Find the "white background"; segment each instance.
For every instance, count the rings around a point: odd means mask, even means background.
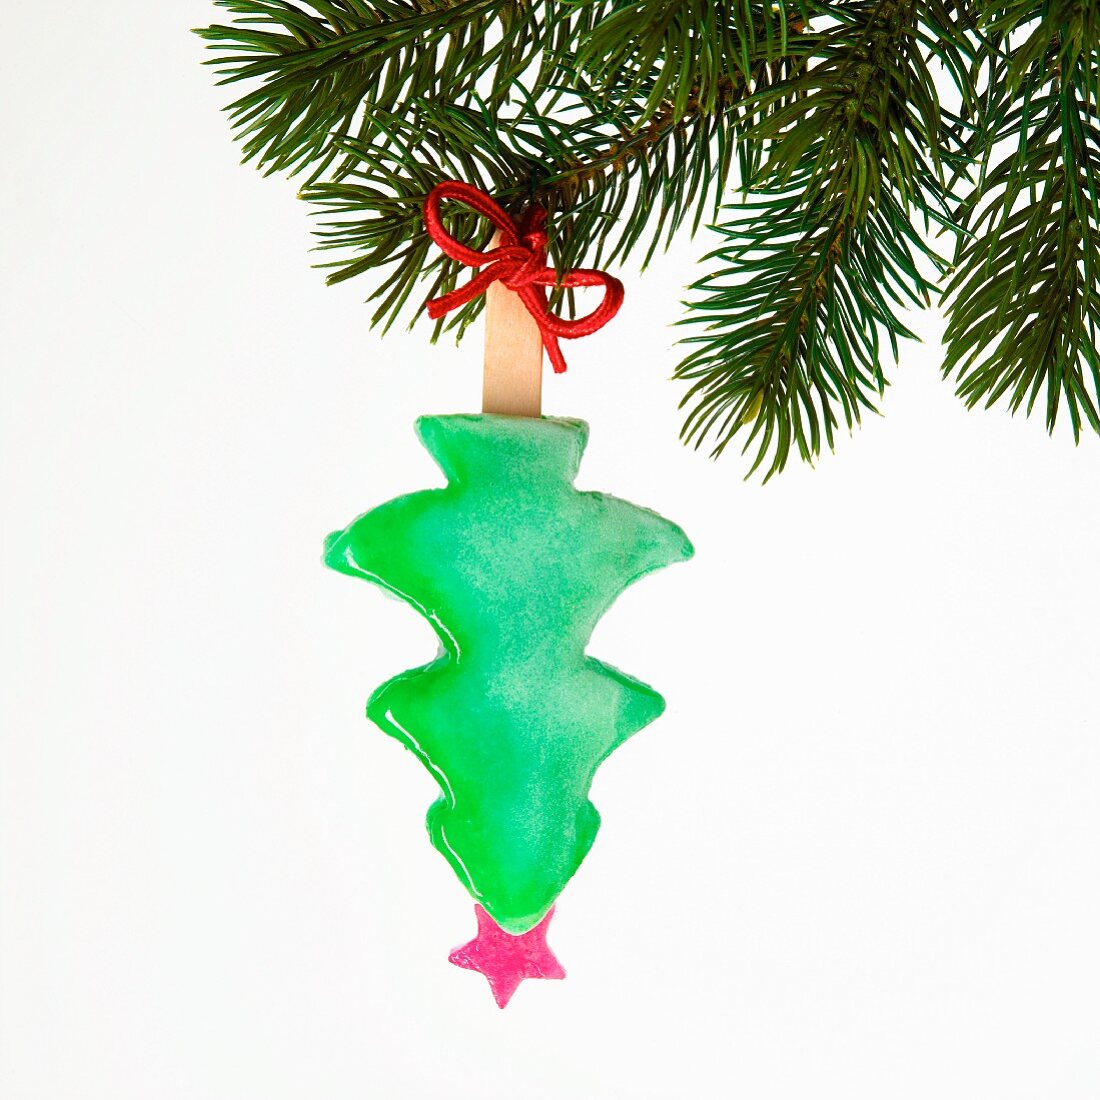
[[[434,654],[434,638],[412,611],[319,564],[322,536],[375,503],[440,480],[411,432],[417,414],[477,409],[480,347],[428,346],[422,332],[378,338],[367,330],[366,283],[328,290],[310,266],[308,215],[291,186],[240,167],[191,26],[211,20],[209,5],[117,2],[88,5],[10,4],[5,12],[2,333],[2,897],[0,901],[0,1095],[6,1100],[347,1100],[352,1098],[733,1097],[749,1100],[1096,1100],[1100,1092],[1100,729],[1096,719],[1100,446],[997,411],[968,413],[939,376],[936,315],[916,319],[927,342],[906,347],[883,409],[814,470],[798,465],[766,487],[744,482],[736,454],[716,463],[679,445],[673,321],[701,239],[629,283],[627,305],[610,330],[569,347],[570,373],[546,381],[547,412],[587,418],[593,434],[580,482],[659,509],[691,533],[698,557],[634,587],[599,627],[591,651],[658,687],[669,711],[604,765],[593,792],[605,823],[591,855],[561,900],[550,937],[569,979],[526,983],[502,1014],[481,977],[447,965],[447,951],[473,934],[473,907],[422,829],[435,786],[413,759],[364,720],[363,702],[379,681]]]

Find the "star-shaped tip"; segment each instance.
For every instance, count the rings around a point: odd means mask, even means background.
[[[478,933],[475,939],[451,952],[448,960],[454,965],[482,973],[487,979],[498,1006],[503,1009],[524,979],[563,979],[566,973],[545,941],[547,929],[554,911],[552,907],[539,924],[525,933],[513,936],[501,929],[481,905],[475,905]]]

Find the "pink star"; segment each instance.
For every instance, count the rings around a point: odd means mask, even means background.
[[[522,981],[529,978],[560,979],[565,978],[565,972],[547,944],[545,937],[554,909],[550,910],[537,926],[519,935],[511,935],[500,928],[482,906],[475,905],[478,928],[477,938],[450,953],[449,961],[456,966],[480,972],[487,978],[498,1007],[504,1008]]]

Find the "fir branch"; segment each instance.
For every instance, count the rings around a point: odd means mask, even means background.
[[[1100,433],[1100,353],[1096,337],[1100,323],[1100,123],[1097,80],[1100,69],[1100,3],[1051,0],[1045,4],[1016,3],[986,12],[987,44],[982,57],[987,73],[986,93],[972,121],[971,151],[986,165],[975,190],[959,207],[959,219],[969,233],[960,243],[955,260],[956,272],[946,290],[949,302],[944,373],[957,375],[957,391],[969,406],[1006,399],[1012,413],[1023,407],[1029,415],[1042,398],[1046,427],[1053,432],[1063,401],[1076,440],[1085,421]]]
[[[345,253],[341,258],[321,265],[329,270],[328,283],[340,282],[374,270],[384,276],[367,300],[378,303],[370,321],[386,330],[396,321],[418,287],[428,299],[453,290],[463,272],[462,266],[440,254],[423,230],[423,204],[431,188],[445,178],[459,178],[479,185],[518,216],[529,197],[527,188],[514,182],[528,179],[538,164],[517,143],[503,140],[487,107],[463,108],[421,102],[399,115],[375,111],[373,121],[376,132],[371,140],[349,139],[340,145],[351,167],[340,179],[315,183],[304,188],[302,196],[317,206],[323,220],[318,233],[321,250]],[[487,248],[493,227],[461,208],[448,206],[443,209],[452,233],[477,248]],[[460,336],[484,306],[479,298],[435,323],[434,338],[447,329]],[[413,322],[425,316],[419,309],[412,315]]]
[[[642,124],[659,116],[683,117],[689,113],[716,114],[728,103],[730,85],[749,86],[756,78],[760,58],[773,59],[785,54],[788,23],[783,5],[765,6],[744,0],[626,0],[583,37],[577,65],[610,100],[640,103]],[[799,14],[795,26],[803,25]]]
[[[253,86],[227,108],[247,160],[255,160],[269,172],[295,173],[307,169],[318,179],[337,158],[340,142],[352,136],[367,137],[374,131],[372,112],[400,110],[406,102],[422,97],[458,100],[488,78],[490,102],[506,96],[513,83],[537,57],[554,55],[592,19],[586,5],[574,28],[572,21],[577,9],[569,3],[548,3],[535,8],[521,0],[317,0],[305,5],[282,0],[214,0],[237,17],[230,23],[197,30],[218,56],[211,60],[226,86],[244,82]]]
[[[759,189],[757,200],[728,208],[729,220],[717,228],[727,242],[706,259],[720,261],[721,267],[692,286],[702,295],[686,323],[706,325],[705,334],[685,338],[685,344],[698,345],[677,368],[677,377],[691,383],[681,403],[689,408],[682,435],[697,446],[710,435],[716,438],[712,453],[719,456],[740,430],[748,430],[744,450],[757,446],[750,474],[770,458],[764,480],[783,469],[793,447],[804,461],[812,461],[820,452],[822,440],[833,448],[838,404],[845,424],[851,429],[865,409],[872,411],[886,384],[881,365],[884,336],[895,359],[899,339],[913,336],[897,315],[902,307],[925,305],[934,285],[918,268],[921,255],[938,262],[889,190],[857,219],[836,204],[830,216],[807,219],[803,202],[810,169],[804,168],[788,181],[789,191]]]
[[[419,205],[432,184],[454,175],[489,191],[516,215],[533,201],[547,207],[552,219],[551,259],[558,268],[609,264],[631,252],[642,238],[649,238],[643,265],[663,239],[667,241],[693,210],[699,220],[709,198],[716,209],[731,168],[736,120],[730,113],[704,116],[689,110],[685,117],[653,119],[632,129],[626,110],[608,114],[592,96],[572,96],[572,110],[545,114],[531,93],[522,92],[522,107],[507,119],[479,100],[468,105],[422,101],[409,104],[400,116],[374,111],[377,136],[368,142],[350,138],[339,145],[348,166],[339,179],[306,186],[302,196],[319,205],[328,217],[320,231],[323,248],[346,253],[330,265],[329,281],[336,282],[391,263],[421,264],[432,295],[450,288],[459,271],[451,265],[434,263],[419,221]],[[408,277],[389,276],[370,298],[383,302],[372,322],[388,327],[408,303],[416,284],[416,271]],[[460,336],[477,311],[474,302],[434,331],[453,327]],[[399,278],[401,293],[391,296],[392,278]]]
[[[451,264],[434,262],[425,245],[412,241],[421,231],[414,212],[432,183],[453,174],[489,190],[516,214],[533,201],[545,206],[552,217],[551,260],[560,268],[615,263],[644,243],[641,266],[691,218],[694,232],[710,210],[716,216],[739,149],[738,135],[749,118],[744,108],[750,92],[773,85],[787,69],[764,51],[750,66],[750,82],[726,76],[707,98],[697,91],[651,115],[652,84],[641,80],[635,98],[613,102],[604,90],[590,89],[577,61],[558,60],[560,82],[530,89],[518,80],[511,85],[512,111],[470,95],[464,103],[436,98],[410,101],[400,116],[373,110],[376,140],[349,139],[338,142],[345,165],[338,179],[306,187],[302,195],[338,217],[324,222],[321,247],[346,253],[328,265],[333,283],[381,266],[422,263],[434,295],[451,288],[459,272]],[[394,270],[370,298],[381,302],[371,321],[389,327],[409,302],[417,280]],[[436,327],[435,335],[451,327],[460,337],[479,308],[473,304]],[[587,41],[580,20],[574,29]],[[758,31],[766,16],[756,13]],[[574,311],[569,295],[563,308]]]
[[[739,431],[747,430],[746,449],[756,444],[752,471],[768,460],[766,479],[784,467],[792,449],[809,462],[820,452],[822,439],[832,447],[839,412],[850,429],[885,389],[880,349],[884,337],[896,359],[898,338],[912,335],[898,317],[898,307],[927,304],[934,284],[921,268],[937,272],[947,266],[913,225],[914,214],[925,224],[949,222],[942,166],[957,159],[947,117],[935,96],[920,28],[950,23],[949,13],[937,3],[879,0],[823,7],[834,19],[830,28],[801,35],[794,46],[807,60],[786,83],[767,90],[762,99],[781,99],[748,134],[768,150],[755,190],[758,200],[731,210],[729,222],[716,227],[728,241],[710,256],[723,266],[692,287],[703,295],[689,303],[688,323],[705,325],[704,332],[685,341],[696,346],[677,370],[677,377],[692,382],[681,403],[691,407],[682,434],[697,446],[713,435],[713,455],[720,455]],[[956,31],[945,32],[960,52],[966,45]]]
[[[429,189],[444,178],[461,178],[483,188],[517,216],[532,202],[541,202],[554,216],[550,259],[560,268],[577,266],[581,256],[599,265],[601,248],[612,240],[612,233],[638,232],[653,215],[647,210],[638,222],[617,217],[627,198],[628,179],[615,171],[578,180],[558,176],[557,165],[584,147],[602,147],[608,136],[598,123],[580,119],[567,126],[532,111],[515,117],[505,125],[484,103],[467,106],[421,101],[410,105],[402,115],[374,114],[377,136],[369,142],[351,138],[340,145],[350,167],[338,180],[317,182],[303,189],[303,197],[317,205],[324,221],[318,232],[322,249],[343,253],[328,265],[330,282],[339,282],[376,269],[386,275],[369,299],[378,303],[371,322],[387,329],[405,309],[420,284],[426,284],[425,298],[451,290],[462,273],[459,266],[442,258],[422,231],[421,207]],[[479,299],[435,325],[435,336],[452,329],[459,338],[482,307]],[[492,228],[455,213],[454,232],[478,246],[486,244]],[[410,324],[423,318],[419,308],[411,313]]]
[[[272,171],[311,171],[301,194],[324,213],[320,247],[347,255],[326,265],[331,283],[380,268],[385,278],[369,297],[378,304],[372,322],[388,327],[408,302],[418,279],[392,270],[393,266],[421,264],[430,294],[452,284],[458,273],[412,240],[419,230],[414,210],[434,181],[457,174],[521,208],[530,201],[542,202],[553,215],[553,257],[562,266],[612,263],[646,242],[642,265],[693,215],[693,231],[711,208],[716,215],[745,120],[740,107],[753,85],[762,88],[784,68],[765,53],[749,62],[750,81],[712,69],[665,103],[659,92],[668,82],[635,66],[634,94],[623,98],[601,89],[579,61],[610,21],[651,53],[665,48],[661,28],[636,24],[631,6],[590,0],[535,4],[512,0],[386,0],[315,0],[305,10],[284,0],[215,0],[239,18],[198,32],[216,48],[225,83],[250,82],[250,91],[229,107],[246,154]],[[750,35],[769,41],[779,13],[746,7]],[[476,311],[476,305],[447,320],[461,334]]]
[[[687,382],[684,439],[722,453],[739,432],[768,478],[794,453],[811,461],[842,423],[852,428],[885,390],[882,355],[909,334],[900,311],[928,301],[945,264],[925,239],[935,229],[958,237],[948,291],[946,370],[969,405],[1006,399],[1013,410],[1044,400],[1048,427],[1065,408],[1076,436],[1085,422],[1100,430],[1100,352],[1097,341],[1100,282],[1100,0],[514,0],[214,0],[232,19],[202,30],[224,84],[241,91],[228,109],[246,158],[268,172],[306,173],[302,194],[320,215],[319,239],[329,282],[375,273],[372,322],[387,328],[411,305],[452,288],[463,273],[431,248],[421,228],[421,204],[435,182],[457,176],[490,191],[514,214],[539,201],[551,211],[551,260],[559,267],[606,265],[636,256],[643,266],[678,232],[717,218],[722,244],[706,258],[715,269],[695,283],[686,321],[696,326],[677,376]],[[457,208],[447,213],[456,234],[484,246],[491,230]],[[461,335],[481,306],[477,300],[435,326]],[[949,76],[957,103],[948,110],[939,100],[933,68]],[[736,176],[748,200],[732,208],[721,204]]]

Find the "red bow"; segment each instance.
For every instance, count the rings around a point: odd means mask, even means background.
[[[425,200],[424,215],[427,232],[446,255],[473,268],[485,267],[465,285],[427,303],[428,316],[435,319],[473,299],[496,280],[517,293],[536,322],[555,372],[567,370],[557,339],[574,338],[594,333],[616,314],[624,298],[624,287],[618,279],[596,269],[574,269],[559,275],[546,264],[546,210],[533,205],[518,225],[491,197],[475,187],[459,181],[446,181],[435,186]],[[458,200],[490,220],[500,231],[500,245],[485,252],[477,251],[454,239],[443,226],[439,206],[443,199]],[[546,287],[587,287],[604,286],[604,300],[591,313],[570,322],[549,312]]]

